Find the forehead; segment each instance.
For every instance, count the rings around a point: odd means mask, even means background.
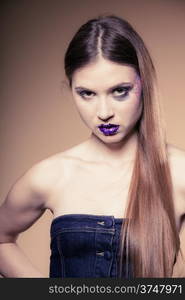
[[[106,88],[114,85],[118,83],[119,82],[130,82],[134,83],[138,77],[138,76],[134,68],[130,66],[126,65],[118,64],[102,58],[94,62],[90,63],[87,65],[75,71],[73,75],[72,82],[74,87],[79,85],[90,89],[95,87],[98,88]]]

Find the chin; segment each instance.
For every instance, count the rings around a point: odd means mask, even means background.
[[[117,133],[113,135],[107,135],[101,134],[97,136],[96,134],[96,136],[104,142],[108,144],[114,143],[118,143],[122,141],[123,140],[125,136],[123,136],[119,133]]]

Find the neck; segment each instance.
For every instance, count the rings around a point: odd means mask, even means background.
[[[112,166],[120,166],[123,162],[123,164],[132,160],[134,160],[137,147],[138,137],[137,138],[137,133],[138,132],[134,131],[133,132],[127,135],[122,141],[115,143],[106,143],[101,140],[100,140],[93,132],[89,138],[90,147],[92,155],[94,154],[94,157],[96,161],[100,161]]]

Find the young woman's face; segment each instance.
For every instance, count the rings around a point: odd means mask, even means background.
[[[81,118],[87,126],[92,130],[93,134],[105,142],[111,143],[112,142],[119,142],[126,136],[135,125],[141,114],[142,109],[141,88],[141,82],[139,77],[133,67],[114,63],[101,57],[97,61],[87,65],[84,67],[74,72],[72,79],[72,93],[74,101]],[[111,129],[105,129],[101,131],[98,126],[102,124],[110,124],[120,125],[117,127],[113,127],[113,133],[109,134]]]

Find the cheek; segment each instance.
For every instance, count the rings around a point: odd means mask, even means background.
[[[140,116],[142,112],[142,109],[143,103],[141,98],[140,100],[136,102],[131,111],[131,118],[135,121],[137,121]]]
[[[127,124],[134,122],[138,119],[141,114],[142,110],[142,104],[143,106],[142,100],[140,96],[140,93],[133,93],[125,102],[124,104],[123,102],[123,106],[119,111],[119,115],[121,112],[121,115],[125,121],[126,125]]]
[[[132,117],[138,118],[138,116],[140,116],[142,110],[143,100],[142,102],[141,92],[142,94],[141,84],[138,83],[135,88],[131,94],[131,98],[129,110]]]
[[[81,118],[85,123],[87,126],[92,119],[94,115],[93,107],[89,105],[87,104],[89,103],[84,103],[80,100],[81,101],[76,100],[78,101],[75,100],[75,105],[78,112]]]
[[[90,115],[91,114],[91,110],[88,104],[77,101],[76,104],[77,109],[80,114],[86,116],[86,115]]]

